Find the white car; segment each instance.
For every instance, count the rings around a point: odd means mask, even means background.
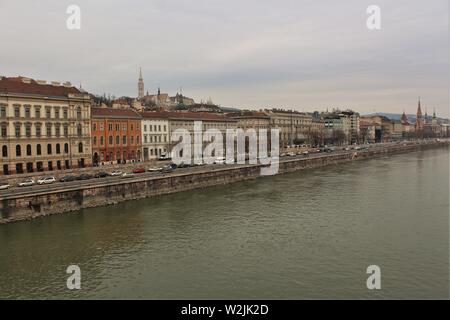
[[[46,184],[50,184],[56,182],[56,181],[55,177],[51,176],[53,177],[45,177],[38,180],[37,182],[39,185]]]
[[[158,172],[162,170],[162,168],[154,167],[152,167],[147,170],[150,172]]]
[[[0,190],[4,190],[9,189],[10,185],[8,184],[0,184]]]
[[[295,153],[293,152],[289,152],[288,151],[287,156],[295,156]]]
[[[35,181],[33,179],[29,178],[30,179],[27,179],[19,183],[18,186],[21,187],[31,186],[35,184]]]
[[[215,159],[214,164],[225,164],[225,158],[223,157],[219,157]]]
[[[123,172],[119,170],[114,170],[116,171],[113,171],[109,174],[112,176],[120,176],[124,173]]]
[[[131,178],[135,176],[133,173],[128,173],[126,172],[122,174],[121,177],[122,178]]]

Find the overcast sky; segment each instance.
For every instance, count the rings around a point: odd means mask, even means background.
[[[449,117],[449,57],[448,0],[345,0],[138,0],[118,1],[46,0],[32,1],[0,0],[0,75],[12,76],[19,75],[52,81],[70,81],[92,93],[137,96],[138,67],[142,66],[146,92],[154,93],[160,86],[162,91],[173,95],[183,86],[183,93],[197,100],[210,98],[219,105],[245,108],[282,107],[304,111],[321,110],[334,107],[349,107],[363,113],[374,112],[401,112],[416,113],[418,95],[422,97],[423,105],[430,114],[435,107],[439,115]],[[381,7],[382,30],[372,32],[366,28],[367,8],[371,3]],[[81,7],[81,30],[66,29],[67,8],[71,3]]]

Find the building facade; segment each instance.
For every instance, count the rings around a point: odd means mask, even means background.
[[[106,162],[113,162],[122,163],[132,161],[140,161],[142,158],[142,147],[141,118],[140,114],[130,108],[126,109],[117,109],[106,107],[92,107],[92,161],[94,165]]]
[[[169,113],[165,112],[141,112],[142,120],[142,153],[144,161],[155,159],[160,156],[167,153],[169,151],[170,143],[169,120]]]
[[[0,160],[1,171],[4,175],[58,170],[89,166],[91,165],[90,122],[91,108],[90,95],[72,86],[67,82],[63,84],[56,82],[48,83],[42,80],[35,80],[24,77],[0,77],[0,96],[1,140],[2,156]]]

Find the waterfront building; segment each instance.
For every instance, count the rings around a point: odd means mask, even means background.
[[[378,115],[374,115],[372,116],[364,116],[360,118],[360,129],[363,130],[362,135],[363,136],[367,134],[367,129],[370,127],[374,127],[370,129],[374,131],[374,142],[378,143],[379,142],[387,142],[391,140],[391,135],[394,129],[392,120],[384,116]]]
[[[155,159],[163,154],[165,154],[169,151],[170,143],[169,118],[169,112],[141,112],[142,120],[141,124],[142,130],[142,152],[144,161]]]
[[[360,133],[360,114],[351,110],[347,110],[340,113],[343,115],[347,117],[349,121],[348,136],[349,141],[351,144],[356,143],[359,141]]]
[[[141,130],[141,114],[130,108],[118,109],[107,107],[93,107],[91,112],[92,116],[92,153],[94,166],[104,162],[113,162],[140,161],[142,153],[142,145],[141,141],[142,137]]]
[[[275,109],[267,110],[267,109],[263,111],[270,117],[270,126],[279,130],[280,134],[280,138],[279,142],[280,148],[285,148],[288,146],[296,145],[304,143],[308,141],[308,137],[311,129],[312,121],[312,117],[310,114],[302,113],[295,111],[289,111],[281,109]]]
[[[324,122],[324,132],[325,140],[331,143],[343,144],[347,144],[350,140],[351,126],[352,124],[350,119],[347,115],[340,112],[333,113],[328,113],[323,116]],[[358,124],[359,122],[359,116],[358,118]]]
[[[68,82],[63,83],[55,82],[48,83],[42,80],[36,80],[25,77],[0,77],[0,95],[1,141],[2,155],[0,159],[1,173],[5,175],[9,174],[38,172],[83,167],[91,165],[90,123],[91,109],[90,95],[80,89],[75,88]]]

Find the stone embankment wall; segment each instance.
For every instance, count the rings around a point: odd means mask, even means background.
[[[213,170],[205,168],[203,171],[180,173],[163,176],[149,177],[131,181],[121,180],[93,186],[61,187],[64,189],[57,190],[37,192],[31,196],[10,195],[0,198],[0,224],[21,220],[25,220],[48,215],[78,210],[85,208],[116,204],[120,202],[188,190],[232,183],[260,177],[261,165],[247,165],[238,167],[225,167]],[[365,152],[354,152],[330,154],[326,156],[296,159],[292,159],[280,162],[279,167],[279,173],[286,173],[311,168],[368,158],[372,158],[388,154],[399,153],[429,148],[448,146],[447,143],[430,143],[423,145],[397,145],[382,149],[376,149]]]

